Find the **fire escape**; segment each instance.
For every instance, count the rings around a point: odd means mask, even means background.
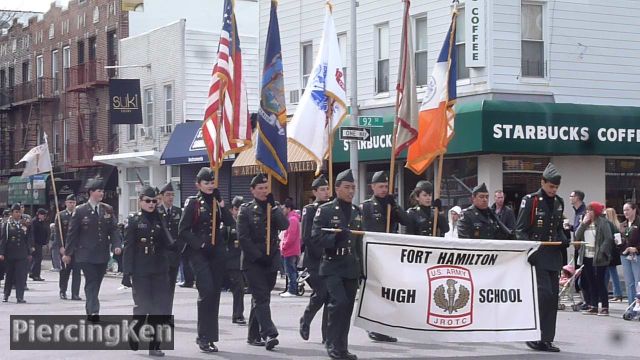
[[[99,89],[109,86],[108,75],[104,67],[104,61],[90,60],[87,62],[79,64],[66,69],[64,75],[67,81],[65,105],[65,114],[71,114],[71,118],[75,120],[69,122],[77,136],[69,139],[66,148],[66,166],[74,168],[90,167],[98,165],[92,161],[94,155],[98,155],[109,151],[109,141],[99,137],[98,108],[105,105],[99,103]]]

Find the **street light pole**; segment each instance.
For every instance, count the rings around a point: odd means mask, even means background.
[[[357,77],[357,39],[356,9],[358,5],[357,0],[351,0],[350,3],[350,64],[350,80],[348,79],[351,92],[350,97],[350,117],[352,126],[357,126],[358,122],[357,118],[359,113],[358,104]],[[353,171],[355,183],[358,187],[353,200],[357,205],[359,202],[359,164],[357,144],[357,141],[351,141],[349,145],[350,153],[350,167]]]

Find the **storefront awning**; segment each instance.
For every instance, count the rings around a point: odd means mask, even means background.
[[[308,172],[316,170],[316,164],[309,154],[296,144],[288,141],[287,154],[290,172]],[[238,154],[236,159],[232,166],[232,176],[245,176],[257,174],[261,172],[260,166],[256,162],[256,148],[255,145],[249,149]],[[253,143],[255,144],[255,134]]]
[[[195,122],[188,122],[177,125],[172,133],[170,138],[160,158],[160,165],[175,165],[193,163],[199,163],[208,162],[208,155],[206,150],[206,146],[203,139],[201,129],[202,123],[197,121]]]
[[[47,180],[49,178],[49,174],[38,174],[27,178],[23,178],[20,176],[16,176],[9,178],[8,185],[8,203],[13,204],[19,202],[25,205],[33,205],[46,204],[47,198],[46,194]]]
[[[147,166],[151,163],[152,164],[156,163],[160,158],[160,153],[156,151],[153,150],[147,151],[124,153],[103,155],[97,155],[93,157],[93,161],[117,167],[134,167]]]

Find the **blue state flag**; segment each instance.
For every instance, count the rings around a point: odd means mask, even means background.
[[[280,39],[277,15],[277,1],[271,1],[270,21],[267,36],[261,88],[260,108],[258,114],[258,133],[256,153],[256,159],[265,173],[270,174],[283,184],[287,184],[288,176],[287,147],[287,140],[286,127],[287,123]]]

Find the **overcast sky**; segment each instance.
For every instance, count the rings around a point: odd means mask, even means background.
[[[54,0],[2,0],[0,3],[0,10],[13,10],[28,11],[45,12],[49,9],[50,3]],[[68,0],[56,0],[56,2],[62,5],[66,5],[68,2]]]

